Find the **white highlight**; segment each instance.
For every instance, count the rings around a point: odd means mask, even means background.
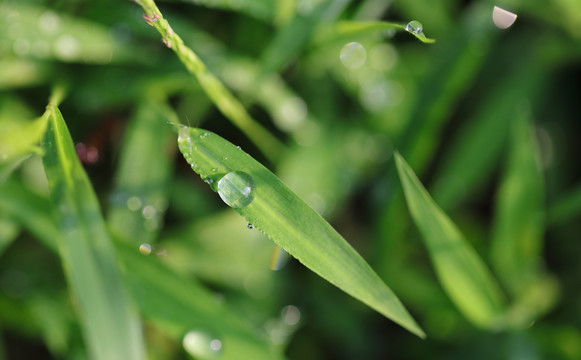
[[[513,13],[496,6],[494,6],[493,12],[492,16],[494,24],[501,29],[505,29],[511,26],[515,22],[517,15]]]

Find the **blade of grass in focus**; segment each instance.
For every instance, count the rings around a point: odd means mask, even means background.
[[[165,44],[174,51],[191,74],[195,75],[202,88],[220,111],[236,126],[246,134],[263,153],[266,157],[273,161],[280,155],[284,148],[283,144],[250,116],[244,107],[214,74],[209,71],[206,66],[194,51],[186,46],[180,36],[174,32],[168,22],[161,13],[153,0],[137,0],[136,2],[144,9],[146,21],[160,33]]]
[[[53,98],[47,107],[45,115],[49,120],[47,130],[42,141],[42,147],[45,153],[43,162],[48,179],[54,215],[59,225],[58,248],[72,292],[78,303],[84,338],[91,358],[98,360],[124,360],[145,358],[140,322],[122,281],[114,248],[103,221],[96,196],[87,176],[78,158],[70,135],[60,112],[57,107],[58,101]]]
[[[254,182],[255,187],[250,187],[253,197],[250,203],[234,208],[255,227],[317,274],[418,336],[425,337],[424,333],[395,295],[355,250],[321,217],[288,188],[273,174],[246,153],[217,135],[201,129],[184,127],[180,129],[178,143],[179,149],[195,171],[216,191],[220,186],[220,179],[229,173],[242,172],[250,177],[249,183]],[[221,193],[223,201],[228,194]]]
[[[127,128],[121,151],[115,184],[115,189],[111,197],[111,205],[108,216],[108,222],[110,230],[123,239],[143,243],[148,243],[154,240],[162,227],[163,215],[168,204],[167,189],[173,163],[172,159],[175,152],[175,135],[167,122],[176,122],[175,115],[164,103],[152,100],[142,102]]]
[[[482,327],[492,329],[498,326],[503,309],[503,300],[500,288],[484,263],[475,251],[466,241],[456,226],[434,202],[401,155],[396,152],[395,157],[398,172],[404,191],[409,210],[416,225],[420,231],[431,258],[441,285],[460,311],[475,324]]]

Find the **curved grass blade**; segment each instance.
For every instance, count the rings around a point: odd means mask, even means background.
[[[144,17],[147,23],[155,28],[162,36],[164,43],[173,50],[184,65],[197,79],[201,87],[216,106],[232,123],[245,133],[264,154],[271,160],[275,160],[280,154],[284,148],[283,144],[250,116],[242,104],[206,66],[194,51],[185,45],[180,36],[175,33],[156,5],[153,0],[135,0],[145,11]]]
[[[42,147],[45,153],[43,161],[49,185],[54,214],[59,224],[61,235],[58,241],[59,252],[65,268],[69,283],[78,302],[83,333],[91,358],[99,360],[125,359],[144,359],[144,354],[140,322],[122,283],[114,248],[103,221],[96,196],[87,176],[78,158],[70,135],[61,114],[53,100],[46,108],[49,120],[47,130],[42,141]]]
[[[506,286],[514,294],[519,294],[521,290],[537,280],[540,268],[539,263],[543,231],[543,198],[544,188],[541,169],[537,161],[537,150],[528,119],[528,112],[525,111],[514,119],[510,147],[506,169],[497,197],[496,216],[491,246],[492,260],[499,275]]]
[[[288,188],[271,172],[243,151],[217,135],[202,129],[184,127],[179,130],[178,147],[192,168],[216,190],[221,186],[220,180],[227,174],[236,172],[238,180],[254,184],[251,201],[231,201],[230,195],[222,190],[220,194],[224,201],[230,202],[241,215],[258,229],[313,271],[339,288],[363,302],[382,314],[420,337],[426,336],[395,295],[352,247],[321,217]]]
[[[498,285],[484,263],[474,250],[466,241],[455,225],[435,203],[402,157],[397,152],[395,156],[398,173],[402,183],[409,210],[416,225],[420,230],[423,239],[428,250],[440,282],[450,298],[464,315],[476,325],[487,328],[494,328],[499,325],[500,318],[503,307],[503,299]]]
[[[405,24],[394,23],[382,21],[375,21],[371,22],[363,21],[339,21],[328,28],[322,28],[315,41],[317,43],[326,43],[330,41],[348,41],[354,37],[359,37],[368,36],[381,33],[387,30],[405,31],[416,37],[416,38],[424,43],[435,43],[436,39],[427,38],[423,31],[416,33],[408,31],[407,32]]]

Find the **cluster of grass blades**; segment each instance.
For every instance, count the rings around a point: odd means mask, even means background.
[[[545,33],[532,43],[529,34],[518,32],[505,40],[489,5],[479,1],[463,8],[461,21],[454,21],[452,5],[434,4],[430,11],[420,0],[393,3],[410,22],[382,21],[391,4],[374,1],[199,1],[194,4],[161,3],[163,12],[153,0],[133,0],[114,13],[94,4],[68,13],[63,4],[53,10],[37,4],[2,3],[0,53],[10,55],[0,61],[0,89],[15,90],[0,101],[0,289],[0,360],[20,354],[11,339],[42,345],[22,352],[30,357],[113,359],[246,359],[406,357],[436,353],[443,342],[456,343],[460,357],[482,348],[489,357],[557,354],[565,360],[581,356],[581,334],[562,318],[531,328],[567,300],[560,297],[565,281],[554,276],[545,259],[546,233],[557,234],[581,213],[579,190],[563,193],[549,171],[557,147],[532,118],[544,105],[534,104],[552,71],[581,58],[581,51],[570,46],[579,39],[575,4],[543,5],[544,10],[570,14],[556,27],[567,36]],[[40,118],[25,99],[46,91],[54,86],[44,113]],[[195,6],[219,18],[196,18],[199,24],[175,10]],[[470,211],[469,199],[492,198],[485,214]],[[543,10],[520,4],[524,12],[551,24]],[[74,121],[81,115],[96,113],[105,120]],[[281,272],[282,262],[286,253],[296,260]],[[91,127],[99,129],[83,143],[81,134]],[[505,346],[497,351],[490,348],[501,336]],[[511,53],[513,58],[491,53],[489,49]],[[118,123],[130,112],[128,123],[122,130]],[[103,168],[115,163],[114,176]],[[225,31],[213,31],[225,19]],[[340,351],[328,344],[344,343]]]

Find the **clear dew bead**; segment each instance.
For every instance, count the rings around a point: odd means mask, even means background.
[[[150,254],[152,250],[151,245],[144,243],[145,244],[141,244],[139,248],[140,253],[144,255],[148,255]]]
[[[406,25],[406,31],[410,32],[414,34],[418,34],[422,33],[423,29],[423,28],[422,24],[419,21],[413,20]]]
[[[235,171],[227,174],[218,181],[217,187],[218,193],[222,200],[228,205],[234,208],[242,208],[249,205],[254,200],[256,185],[254,179],[247,173],[240,171]]]

